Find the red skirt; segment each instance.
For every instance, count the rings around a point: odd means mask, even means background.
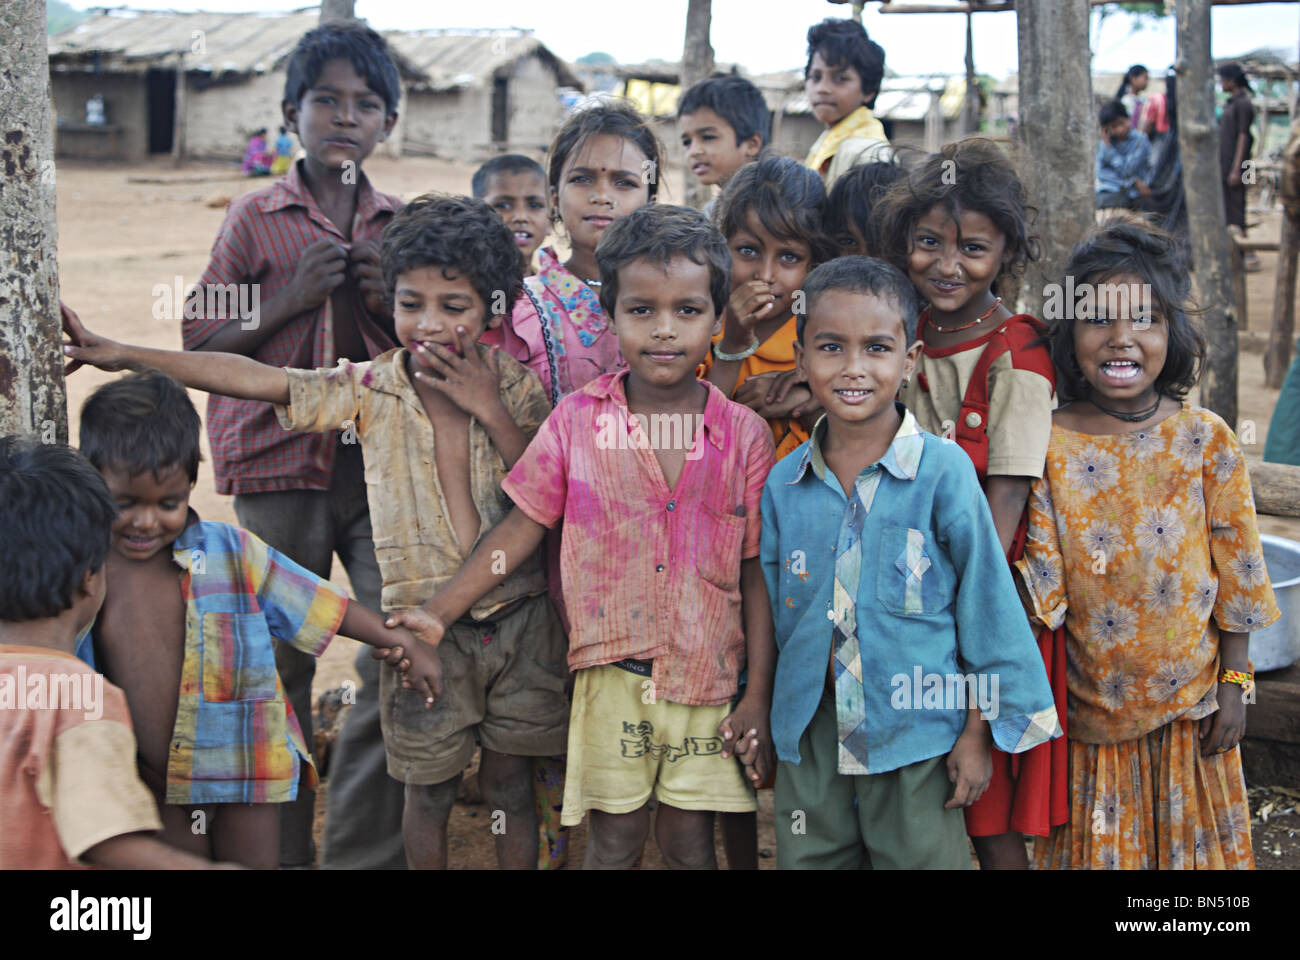
[[[995,836],[1010,832],[1046,837],[1052,828],[1069,821],[1068,741],[1065,735],[1018,754],[1009,754],[992,747],[992,777],[988,788],[979,800],[964,811],[967,831],[970,836]],[[1053,693],[1062,730],[1066,728],[1066,658],[1064,627],[1054,631],[1045,628],[1039,633],[1038,644]]]

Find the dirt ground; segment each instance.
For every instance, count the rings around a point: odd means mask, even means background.
[[[57,194],[61,295],[93,330],[116,339],[160,348],[180,348],[180,321],[153,318],[154,285],[172,286],[179,275],[183,286],[196,281],[206,265],[211,245],[224,214],[223,199],[265,186],[270,181],[241,179],[230,166],[193,164],[177,169],[164,162],[137,166],[90,166],[62,160],[58,166]],[[1252,789],[1252,807],[1258,865],[1267,869],[1300,868],[1300,819],[1295,795],[1266,788]],[[365,167],[376,187],[407,199],[431,190],[462,192],[467,190],[473,166],[424,158],[372,158]],[[484,868],[495,866],[489,817],[483,805],[457,804],[451,823],[451,860],[457,867]],[[1256,442],[1246,453],[1260,456],[1277,393],[1263,386],[1262,353],[1242,352],[1240,370],[1240,417],[1257,422]],[[1249,330],[1266,332],[1270,321],[1276,254],[1261,252],[1262,271],[1249,275]],[[320,660],[313,694],[317,695],[352,677],[356,642],[339,638]],[[210,469],[204,463],[191,503],[205,519],[236,522],[230,499],[216,494]],[[115,375],[87,369],[74,374],[68,385],[72,443],[77,443],[77,411],[88,394]],[[763,791],[760,815],[760,868],[775,868],[771,791]],[[1300,540],[1300,521],[1261,517],[1261,530]],[[1277,238],[1277,214],[1267,213],[1250,217],[1262,223],[1251,235]],[[570,863],[581,861],[584,837],[579,827],[570,840]],[[642,865],[648,869],[664,866],[651,842]],[[201,414],[207,409],[203,393],[190,391]],[[347,584],[341,567],[336,567],[333,580]],[[719,863],[726,862],[719,844]]]

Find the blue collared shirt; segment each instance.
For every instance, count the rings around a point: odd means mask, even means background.
[[[1131,130],[1127,138],[1114,144],[1103,140],[1099,142],[1095,163],[1096,192],[1101,193],[1118,193],[1129,198],[1135,198],[1139,195],[1135,183],[1136,179],[1148,183],[1151,178],[1151,147],[1149,139],[1141,131]]]
[[[881,773],[949,752],[965,726],[968,706],[979,705],[989,720],[996,745],[1006,752],[1021,752],[1061,734],[1050,686],[972,463],[958,445],[920,431],[912,414],[899,404],[902,423],[885,455],[856,478],[851,501],[821,455],[827,420],[818,422],[812,438],[774,466],[763,491],[761,561],[772,605],[778,650],[772,709],[772,733],[779,760],[800,763],[799,742],[821,698],[828,667],[835,655],[840,773]],[[852,634],[851,657],[844,657],[842,633]]]

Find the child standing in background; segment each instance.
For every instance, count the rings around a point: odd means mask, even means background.
[[[532,256],[542,245],[550,228],[550,209],[544,170],[537,161],[519,154],[507,154],[487,160],[474,174],[471,181],[472,197],[483,200],[498,213],[511,229],[522,258],[524,275],[532,274]]]
[[[286,128],[282,124],[279,128],[279,133],[275,143],[275,157],[271,167],[271,174],[278,177],[286,174],[291,166],[294,150],[292,140],[288,134]]]
[[[181,331],[185,350],[238,353],[270,365],[313,369],[334,366],[342,357],[361,363],[397,346],[379,259],[379,236],[402,204],[399,198],[376,191],[362,168],[374,149],[392,130],[401,93],[400,78],[383,37],[357,21],[339,21],[317,27],[301,37],[287,62],[282,110],[286,128],[296,134],[305,155],[275,184],[232,200],[197,288],[201,304],[208,288],[257,291],[257,316],[186,314]],[[319,577],[328,578],[337,555],[359,600],[378,609],[382,579],[376,561],[359,444],[346,442],[342,431],[311,436],[286,434],[268,403],[215,395],[209,398],[206,423],[217,493],[234,496],[234,509],[241,525]],[[362,650],[354,662],[362,683],[333,748],[321,866],[346,869],[403,868],[406,862],[401,839],[402,789],[387,775],[379,719],[377,666]],[[314,791],[304,791],[299,800],[284,807],[282,866],[303,868],[316,862],[312,830]],[[277,652],[277,667],[310,744],[312,740],[311,687],[317,660],[283,644]]]
[[[903,386],[900,396],[924,430],[955,441],[970,456],[986,495],[1003,552],[1012,563],[1023,551],[1026,503],[1031,482],[1041,475],[1050,431],[1054,386],[1052,362],[1042,339],[1046,327],[1032,315],[1011,315],[994,291],[998,277],[1021,268],[1033,248],[1026,221],[1026,193],[1010,161],[992,141],[974,138],[947,145],[889,191],[878,207],[886,257],[907,274],[927,306],[921,315],[919,335],[923,345],[916,376]],[[1064,740],[1017,758],[995,748],[989,790],[966,813],[967,827],[984,868],[1028,868],[1022,832],[1043,836],[1066,816]],[[1059,707],[1065,698],[1063,638],[1047,630],[1039,639],[1043,661],[1050,672]]]
[[[814,117],[827,127],[810,148],[804,164],[821,176],[828,191],[853,166],[860,163],[889,160],[892,155],[884,128],[871,112],[884,74],[885,54],[883,48],[869,39],[864,28],[853,20],[828,18],[807,31],[808,59],[805,69],[805,89]]]
[[[695,84],[679,99],[677,120],[687,167],[702,185],[715,185],[724,188],[736,171],[759,156],[769,141],[770,116],[766,102],[757,87],[743,77],[733,74],[709,77]],[[712,198],[703,209],[705,216],[711,219],[718,198]]]
[[[904,168],[894,161],[860,163],[838,179],[829,194],[826,207],[825,233],[837,246],[837,255],[859,255],[879,257],[884,246],[879,234],[877,204],[892,184],[906,175]]]
[[[602,234],[613,221],[656,199],[660,175],[660,144],[645,120],[635,109],[623,102],[603,101],[571,115],[554,139],[546,162],[552,217],[566,232],[572,252],[563,264],[552,247],[540,249],[538,273],[524,281],[524,295],[517,300],[506,331],[496,342],[539,375],[552,405],[590,380],[622,365],[616,336],[608,331],[608,320],[599,301],[599,278],[594,252]]]
[[[1181,399],[1197,380],[1205,341],[1185,315],[1190,279],[1172,238],[1147,224],[1115,222],[1075,247],[1065,271],[1078,289],[1101,284],[1118,295],[1097,296],[1052,325],[1051,346],[1065,403],[1054,415],[1045,473],[1033,486],[1027,547],[1018,565],[1036,621],[1050,628],[1065,626],[1069,664],[1069,821],[1035,842],[1035,867],[1088,869],[1252,869],[1254,864],[1240,748],[1253,681],[1247,654],[1250,634],[1280,617],[1264,562],[1245,459],[1232,430],[1217,415]]]
[[[815,411],[796,416],[791,412],[811,398],[806,387],[793,387],[775,404],[767,396],[780,375],[795,368],[796,321],[792,309],[794,298],[810,268],[834,255],[834,248],[821,230],[826,206],[825,190],[815,174],[791,158],[768,156],[744,167],[732,180],[721,199],[717,219],[732,255],[731,296],[724,316],[723,329],[705,362],[706,378],[728,396],[758,412],[770,423],[779,459],[807,439]]]

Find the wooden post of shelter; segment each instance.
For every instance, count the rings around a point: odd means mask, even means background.
[[[1295,323],[1295,305],[1297,270],[1297,260],[1300,256],[1300,123],[1293,123],[1291,136],[1283,155],[1281,172],[1283,211],[1281,223],[1271,328],[1268,345],[1264,358],[1266,386],[1280,390],[1290,365]]]
[[[1073,247],[1094,224],[1094,154],[1097,137],[1092,105],[1089,29],[1089,0],[1022,0],[1016,8],[1019,62],[1019,136],[1025,148],[1024,183],[1038,212],[1031,226],[1040,243],[1039,259],[1028,264],[1021,289],[1021,310],[1043,317],[1043,306],[1049,294],[1048,285],[1062,283],[1059,273]]]
[[[0,76],[0,159],[4,170],[0,180],[0,434],[37,433],[43,442],[67,442],[68,432],[59,309],[54,168],[45,0],[8,0],[0,5]]]
[[[1219,415],[1235,430],[1237,419],[1237,310],[1232,277],[1232,244],[1227,229],[1218,153],[1218,138],[1214,118],[1213,86],[1215,73],[1210,53],[1211,0],[1183,0],[1175,6],[1177,37],[1176,72],[1178,80],[1179,145],[1183,163],[1190,239],[1199,302],[1205,310],[1204,323],[1208,346],[1201,388],[1201,404]]]
[[[711,0],[689,0],[686,22],[683,53],[680,74],[680,88],[683,93],[693,84],[711,75],[714,69],[714,52],[710,40],[711,18]],[[698,209],[704,206],[706,191],[691,175],[686,177],[685,203]],[[662,170],[655,174],[662,176]]]
[[[322,24],[336,20],[355,19],[355,0],[322,0],[318,23]]]
[[[179,166],[182,162],[185,153],[186,125],[186,95],[187,89],[185,55],[185,50],[179,50],[176,55],[176,70],[174,106],[173,140],[171,154],[173,165]]]

